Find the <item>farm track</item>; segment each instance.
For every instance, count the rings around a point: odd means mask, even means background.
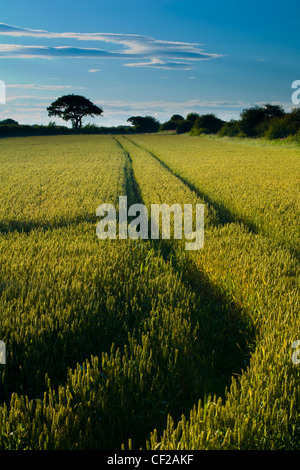
[[[242,369],[248,366],[250,358],[250,349],[254,343],[255,331],[249,324],[243,323],[243,316],[241,308],[229,294],[225,294],[220,285],[212,282],[205,270],[197,266],[193,258],[183,261],[182,254],[176,247],[173,240],[149,240],[158,256],[162,256],[166,263],[171,263],[172,267],[188,290],[197,297],[197,308],[192,313],[192,325],[194,329],[200,323],[205,332],[201,336],[204,346],[203,352],[210,358],[213,349],[221,352],[218,360],[222,363],[221,355],[227,357],[231,367],[225,371],[212,367],[208,374],[213,386],[203,391],[202,396],[215,393],[224,398],[225,389],[230,385],[231,377],[235,374],[239,375]],[[126,158],[125,169],[127,177],[127,189],[131,203],[137,203],[146,204],[142,197],[142,190],[133,169],[133,157],[118,139],[114,138],[122,149]],[[150,152],[142,148],[166,170],[172,173],[168,167]],[[197,193],[177,175],[173,175],[193,192],[199,197]],[[138,147],[133,141],[126,139]],[[208,330],[203,324],[209,325]]]
[[[222,226],[235,223],[242,225],[249,233],[253,233],[255,235],[260,235],[268,238],[271,240],[270,236],[262,233],[259,227],[255,223],[251,223],[250,221],[236,215],[228,208],[224,205],[214,200],[206,193],[199,190],[199,188],[194,185],[178,172],[174,170],[170,167],[160,158],[148,149],[135,142],[126,136],[125,138],[137,147],[147,152],[162,165],[162,167],[174,175],[184,184],[210,207],[213,208],[217,215],[217,220],[214,226]],[[300,260],[300,254],[298,249],[294,249],[290,246],[283,245],[282,243],[277,242],[277,245],[289,251],[299,264]]]
[[[124,168],[126,183],[126,194],[128,198],[128,204],[129,206],[135,203],[139,203],[142,204],[143,202],[139,185],[135,177],[132,164],[132,160],[129,153],[125,149],[122,145],[117,139],[118,138],[112,137],[117,144],[122,150],[124,154],[125,158],[125,164]]]
[[[225,206],[217,202],[210,198],[208,194],[200,191],[196,186],[192,184],[185,178],[177,172],[172,170],[167,164],[156,155],[152,152],[126,137],[130,142],[138,147],[143,150],[147,152],[154,158],[169,172],[174,175],[185,185],[208,205],[213,208],[216,212],[218,217],[218,221],[216,225],[221,226],[226,225],[232,223],[236,223],[244,225],[247,229],[257,235],[258,231],[256,226],[235,215]]]
[[[226,248],[234,248],[234,243],[243,240],[245,244],[238,253],[243,261],[249,263],[251,256],[247,252],[247,247],[255,247],[260,253],[263,246],[270,253],[271,259],[274,252],[274,262],[269,263],[268,258],[260,259],[258,253],[252,257],[252,262],[257,263],[263,273],[264,266],[269,272],[269,278],[267,284],[262,276],[263,285],[259,286],[257,278],[253,285],[255,297],[249,292],[249,300],[245,298],[245,311],[258,327],[256,331],[257,337],[249,324],[246,329],[250,343],[255,341],[255,351],[252,345],[252,352],[250,360],[250,368],[241,377],[242,384],[240,389],[233,385],[230,392],[230,400],[223,407],[219,402],[214,420],[222,429],[223,423],[218,416],[225,416],[230,406],[240,413],[247,402],[247,397],[253,394],[256,398],[251,405],[257,416],[261,411],[259,404],[262,395],[271,386],[275,394],[281,396],[280,387],[280,379],[271,380],[269,376],[270,363],[265,358],[265,352],[268,348],[272,355],[272,368],[277,369],[277,376],[286,374],[289,370],[288,359],[286,359],[287,351],[284,347],[287,338],[296,337],[296,332],[292,333],[293,327],[293,322],[286,324],[286,319],[296,314],[297,308],[296,288],[297,278],[297,252],[281,244],[279,240],[276,240],[237,217],[225,208],[225,216],[222,206],[210,201],[206,194],[201,194],[198,189],[191,185],[149,150],[137,144],[127,137],[124,137],[124,144],[127,140],[131,144],[132,154],[132,160],[134,154],[133,145],[137,150],[136,164],[139,158],[143,159],[143,151],[154,160],[173,177],[170,181],[174,181],[174,177],[195,193],[200,199],[204,199],[211,208],[217,212],[217,219],[212,218],[211,226],[215,227],[217,233],[224,233],[228,230],[233,236]],[[203,424],[203,441],[198,432],[199,422],[204,422],[202,407],[200,411],[194,410],[188,424],[184,419],[176,425],[176,420],[171,420],[166,429],[166,433],[160,440],[155,430],[147,445],[153,449],[168,449],[172,441],[172,446],[177,446],[179,442],[183,447],[178,448],[190,448],[191,444],[187,439],[195,439],[197,443],[192,444],[193,448],[209,448],[210,444],[204,441],[207,430]],[[199,295],[203,284],[203,271],[199,270],[199,264],[193,265],[192,256],[188,261],[188,265],[182,272],[183,281]],[[244,442],[245,448],[265,446],[265,444],[255,442],[255,433],[246,439],[238,432],[232,429],[232,416],[228,415],[225,419],[228,435],[232,435],[235,442]],[[265,428],[270,430],[270,437],[267,441],[271,447],[278,446],[276,434],[273,430],[274,424],[270,424],[263,418]],[[272,401],[268,414],[275,416],[283,410],[278,410],[277,403]],[[272,338],[274,330],[281,338],[278,350],[272,345]],[[281,317],[278,310],[279,298],[286,309],[285,317]],[[291,262],[292,269],[286,271],[282,262],[286,258]],[[261,378],[264,374],[268,379],[268,386],[264,386],[261,382],[257,382],[257,377]],[[276,427],[280,423],[283,428],[287,419],[286,414],[276,422]],[[157,175],[162,174],[154,165],[149,173],[148,178],[157,171]],[[283,288],[280,287],[281,279],[278,269],[282,269],[283,277]],[[235,336],[235,328],[230,327],[229,334],[231,338]],[[176,249],[173,260],[176,269],[177,256]],[[292,381],[296,380],[296,371],[290,375]],[[235,276],[231,279],[240,284],[240,278]],[[213,328],[207,331],[208,337],[214,333]],[[216,403],[212,403],[210,410],[213,414]],[[295,443],[291,440],[287,445],[292,447]],[[243,428],[244,435],[248,435],[247,428]],[[219,260],[216,256],[217,263],[224,259],[222,255]],[[274,323],[270,330],[270,317]],[[287,433],[293,432],[290,424]],[[263,295],[263,300],[261,303],[259,293]],[[218,447],[220,443],[215,443],[211,445]],[[220,303],[223,307],[224,296]],[[179,262],[179,271],[183,268]],[[147,183],[143,175],[141,175],[142,179]],[[267,290],[261,288],[264,284]],[[287,296],[290,288],[290,298]],[[194,435],[194,425],[197,430]],[[212,286],[210,278],[208,284]],[[210,310],[208,316],[211,320]],[[231,268],[231,262],[227,266]],[[212,297],[216,295],[213,291]],[[172,184],[169,190],[172,191]],[[248,413],[245,408],[244,413]]]

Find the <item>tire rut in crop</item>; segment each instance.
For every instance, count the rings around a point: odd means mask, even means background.
[[[220,396],[224,396],[225,387],[229,384],[233,373],[239,374],[242,368],[248,365],[250,358],[249,346],[254,342],[254,331],[250,325],[243,322],[243,312],[229,294],[226,297],[220,286],[212,283],[206,273],[197,266],[191,257],[182,256],[178,251],[174,240],[149,240],[156,253],[162,257],[166,263],[171,263],[173,270],[177,272],[186,288],[197,297],[197,306],[191,314],[191,320],[194,329],[200,320],[201,328],[199,339],[203,345],[203,352],[214,362],[213,366],[207,366],[207,384],[211,381],[204,393],[217,392]],[[135,202],[143,203],[140,188],[132,167],[132,159],[129,153],[117,139],[117,141],[126,155],[128,161],[129,187],[130,194],[130,185],[135,188],[136,198]],[[146,150],[154,158],[169,172],[174,176],[173,172],[161,161],[154,155]],[[126,137],[129,142],[145,151],[145,149],[136,144]],[[180,181],[186,184],[181,178],[177,176]],[[199,196],[197,192],[193,190]]]
[[[238,223],[244,225],[250,231],[257,235],[258,231],[256,226],[243,219],[238,217],[231,212],[227,207],[220,203],[214,200],[207,194],[201,191],[197,188],[185,178],[177,172],[173,170],[162,160],[156,155],[147,149],[143,147],[127,137],[126,137],[130,142],[138,147],[143,150],[146,151],[154,158],[168,171],[173,175],[174,175],[185,185],[201,199],[210,207],[211,207],[216,211],[218,218],[218,225],[225,225],[233,223]]]

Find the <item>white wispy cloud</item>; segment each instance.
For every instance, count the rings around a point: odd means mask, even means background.
[[[209,100],[193,99],[195,100],[178,101],[158,100],[144,101],[108,100],[97,100],[94,102],[98,105],[102,105],[105,109],[112,109],[116,108],[120,110],[138,111],[143,110],[148,112],[153,111],[177,111],[175,110],[187,111],[204,108],[237,108],[237,109],[250,106],[250,102],[223,100]]]
[[[85,58],[104,59],[111,58],[138,61],[123,64],[132,67],[149,67],[165,69],[192,69],[199,61],[215,59],[222,56],[216,53],[206,53],[200,48],[201,44],[183,42],[165,41],[142,35],[107,33],[87,33],[65,32],[60,33],[37,30],[27,29],[0,23],[0,36],[8,36],[17,38],[28,37],[50,39],[54,39],[86,41],[96,41],[104,43],[116,44],[121,47],[117,50],[102,49],[94,47],[77,47],[66,45],[53,47],[48,45],[41,46],[13,44],[0,44],[0,59],[9,58],[42,58],[46,59],[59,58]]]
[[[50,85],[30,84],[7,84],[5,88],[24,89],[45,90],[49,90],[53,91],[57,90],[78,89],[85,89],[85,87],[77,87],[70,85]]]
[[[125,66],[132,67],[147,67],[163,69],[169,70],[174,69],[188,70],[192,69],[194,65],[190,63],[185,62],[173,61],[167,61],[160,59],[152,59],[148,61],[148,62],[124,64]]]
[[[19,101],[22,100],[22,101],[26,100],[28,101],[29,99],[31,103],[32,100],[47,100],[47,101],[56,99],[58,97],[52,96],[45,96],[25,95],[14,95],[12,96],[6,96],[6,102],[9,103],[13,102],[17,102],[17,106],[19,105]]]

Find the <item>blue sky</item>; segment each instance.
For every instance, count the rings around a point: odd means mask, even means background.
[[[46,107],[58,97],[70,93],[84,95],[103,108],[103,117],[86,118],[84,123],[91,122],[105,126],[125,124],[131,115],[152,115],[164,123],[172,114],[203,113],[212,112],[226,120],[238,117],[242,109],[258,104],[268,103],[281,104],[287,110],[291,109],[292,82],[300,78],[300,1],[241,1],[147,0],[110,1],[94,0],[79,1],[53,0],[47,3],[36,0],[11,0],[1,5],[0,26],[0,79],[6,83],[6,105],[0,104],[0,119],[11,117],[22,123],[47,123],[54,118],[48,118]],[[57,123],[65,124],[62,120],[55,119]]]

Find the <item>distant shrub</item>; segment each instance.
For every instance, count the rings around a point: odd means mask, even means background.
[[[172,116],[170,120],[160,125],[160,131],[172,130],[177,132],[179,127],[180,129],[183,125],[183,129],[184,128],[186,120],[180,115],[175,114],[175,115]],[[183,131],[185,132],[180,131],[179,133],[180,133],[189,132],[187,131]]]
[[[271,140],[284,138],[289,136],[291,134],[291,130],[290,126],[286,121],[285,119],[280,119],[273,121],[266,132],[265,137]]]
[[[184,120],[180,122],[179,122],[177,126],[177,134],[181,134],[190,132],[194,124],[193,121],[189,120]]]
[[[133,116],[129,118],[126,121],[132,123],[134,132],[137,133],[154,133],[158,132],[160,128],[160,124],[159,122],[155,117],[151,116]]]
[[[248,137],[246,133],[242,131],[241,131],[235,136],[238,138],[244,138]]]
[[[0,122],[0,126],[7,125],[18,125],[20,124],[16,121],[12,119],[9,118],[1,121]]]
[[[259,137],[263,135],[265,131],[265,125],[268,125],[269,122],[274,119],[279,119],[283,117],[285,113],[281,106],[268,104],[261,106],[256,106],[246,109],[244,109],[240,115],[240,119],[239,123],[240,129],[243,132],[249,137]]]
[[[230,120],[232,121],[226,122],[224,123],[218,134],[220,135],[218,136],[223,136],[236,137],[241,131],[239,126],[239,122],[235,120]]]
[[[197,113],[191,112],[193,113],[189,113],[186,117],[186,120],[191,121],[193,121],[193,124],[199,116],[199,114]]]
[[[174,116],[173,114],[170,120],[173,121],[180,121],[184,120],[184,117],[178,114],[174,114]]]
[[[203,133],[203,128],[204,129],[209,131],[204,133],[214,134],[218,132],[222,127],[224,123],[224,121],[219,118],[214,114],[205,114],[207,115],[202,115],[197,117],[194,123],[193,130],[193,135],[195,135],[199,134],[199,130],[202,130],[201,133]]]
[[[300,128],[300,109],[294,109],[292,112],[288,113],[282,118],[275,118],[271,121],[269,126],[265,133],[265,137],[272,140],[277,139],[285,138],[289,136],[294,136],[299,132]]]
[[[168,121],[160,125],[160,131],[176,131],[177,129],[177,123],[173,121]]]
[[[205,128],[201,128],[197,129],[194,127],[193,127],[190,133],[191,135],[195,136],[205,134],[210,134],[209,129]]]

